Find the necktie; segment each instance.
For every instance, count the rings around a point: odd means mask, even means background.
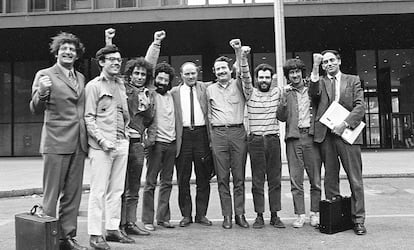
[[[331,78],[332,86],[332,101],[336,100],[336,78],[335,76]]]
[[[69,71],[69,79],[71,84],[77,93],[78,93],[78,84],[76,79],[73,73],[71,72],[73,71]]]
[[[194,101],[193,90],[193,86],[190,86],[190,118],[191,128],[194,128]]]

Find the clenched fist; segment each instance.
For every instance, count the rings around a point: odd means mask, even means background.
[[[250,53],[251,49],[250,46],[242,46],[241,49],[241,53],[242,57],[248,57],[246,56]]]
[[[229,43],[232,48],[236,50],[241,49],[242,45],[241,44],[241,40],[239,39],[232,39]]]
[[[154,33],[154,43],[159,44],[161,44],[161,42],[166,36],[166,32],[163,30],[159,31],[158,31]]]
[[[323,58],[322,54],[318,53],[314,53],[313,55],[313,59],[314,65],[315,65],[319,66],[321,63]]]
[[[50,94],[50,87],[52,86],[52,82],[48,75],[44,75],[40,77],[38,81],[39,81],[39,93],[41,96],[45,96]]]
[[[115,36],[115,34],[116,30],[112,28],[110,28],[105,30],[105,39],[106,45],[112,45],[112,41]]]

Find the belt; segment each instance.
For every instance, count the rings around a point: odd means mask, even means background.
[[[141,137],[139,138],[130,138],[130,143],[138,143],[142,142]]]
[[[299,128],[299,133],[309,133],[309,127],[307,128]]]
[[[250,135],[252,136],[263,137],[270,137],[279,136],[279,134],[272,134],[260,135],[251,133]]]
[[[204,125],[200,125],[202,126],[191,126],[193,127],[189,126],[183,127],[183,129],[188,129],[193,131],[194,130],[206,128],[206,126]]]
[[[213,128],[218,128],[223,127],[228,128],[235,127],[239,128],[243,126],[243,124],[227,124],[223,125],[212,125]]]

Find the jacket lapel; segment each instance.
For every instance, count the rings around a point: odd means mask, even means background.
[[[196,89],[198,101],[202,110],[203,114],[205,114],[207,113],[206,100],[205,102],[206,97],[202,95],[204,94],[203,93],[202,89],[201,84],[203,84],[197,81],[196,84]]]
[[[59,67],[56,63],[53,69],[56,76],[61,80],[71,89],[76,93],[77,93],[76,91],[70,82],[68,78]]]
[[[340,97],[339,99],[344,96],[345,90],[347,86],[348,82],[348,78],[347,75],[346,75],[342,73],[341,75],[340,86]]]
[[[333,88],[331,80],[326,76],[321,79],[323,79],[325,88],[330,101],[332,102],[334,99],[333,92]]]

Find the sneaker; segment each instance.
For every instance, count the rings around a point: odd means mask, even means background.
[[[310,225],[313,227],[317,227],[319,224],[319,212],[310,212]]]
[[[294,228],[299,228],[303,227],[303,226],[305,222],[305,214],[302,214],[298,215],[296,220],[294,221],[292,225],[293,225]]]

